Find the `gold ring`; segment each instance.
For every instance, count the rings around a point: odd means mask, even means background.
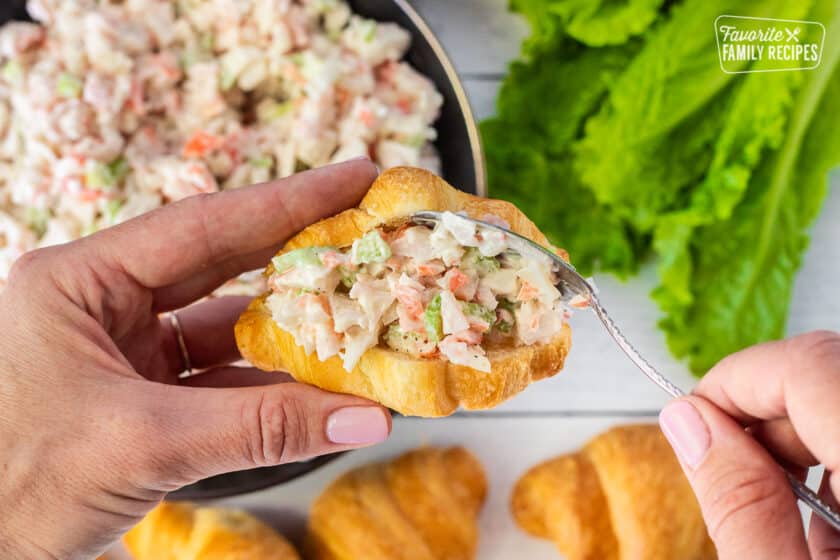
[[[181,354],[184,367],[184,372],[178,377],[188,377],[193,373],[191,361],[183,333],[183,330],[179,318],[175,312],[169,312],[169,319],[175,333],[178,344]]]

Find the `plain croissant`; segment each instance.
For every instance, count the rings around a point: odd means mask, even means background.
[[[300,560],[299,555],[288,541],[265,524],[243,511],[209,507],[201,507],[185,502],[163,502],[145,517],[141,522],[125,535],[124,544],[135,560]]]
[[[486,482],[481,465],[471,454],[462,448],[424,448],[407,453],[390,462],[365,466],[346,473],[329,486],[313,505],[309,522],[305,556],[309,560],[464,560],[475,558],[478,535],[476,519],[486,494]]]
[[[716,558],[716,553],[705,526],[696,500],[671,449],[656,425],[630,425],[611,429],[591,440],[580,452],[555,458],[530,469],[517,483],[512,494],[511,509],[518,524],[528,533],[554,541],[558,549],[570,560],[704,560]]]

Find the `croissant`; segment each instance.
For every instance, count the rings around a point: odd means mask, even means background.
[[[482,357],[467,355],[459,348],[464,364],[441,359],[438,346],[425,340],[429,325],[410,332],[402,332],[403,318],[399,321],[399,329],[382,334],[361,329],[361,334],[372,346],[355,358],[349,358],[350,350],[346,348],[343,362],[339,354],[321,360],[312,349],[299,345],[302,334],[294,335],[276,323],[276,313],[287,313],[290,321],[304,321],[300,329],[315,332],[308,314],[332,313],[329,331],[339,330],[336,307],[332,301],[339,295],[300,289],[294,301],[271,308],[270,293],[255,299],[239,320],[235,329],[237,344],[244,358],[262,370],[285,370],[298,380],[333,392],[348,393],[368,398],[406,415],[433,417],[449,415],[461,406],[467,409],[484,409],[492,407],[518,393],[534,381],[554,375],[561,369],[570,346],[570,329],[565,322],[538,342],[527,344],[514,343],[511,334],[497,342],[480,343],[479,353],[486,352],[486,363]],[[340,253],[372,233],[381,246],[380,229],[384,236],[397,235],[412,213],[422,210],[462,212],[474,218],[487,219],[488,215],[505,222],[512,230],[546,247],[551,247],[546,238],[528,218],[509,202],[481,198],[458,191],[438,177],[426,171],[412,168],[394,168],[383,173],[374,183],[358,207],[311,225],[289,241],[265,272],[280,283],[285,272],[276,270],[277,259],[316,259],[317,266],[327,266],[326,257],[336,260],[347,258],[349,253]],[[491,315],[487,328],[505,327],[511,333],[512,326]],[[350,339],[351,326],[346,333],[336,333],[342,342]],[[403,343],[412,345],[408,351],[394,350]],[[323,251],[332,247],[327,253],[305,253],[305,249]],[[293,306],[301,307],[295,314],[284,310]],[[485,365],[465,365],[472,358]],[[339,290],[336,278],[328,289]],[[346,306],[357,303],[341,296]],[[388,246],[377,249],[391,255]],[[423,313],[423,304],[417,301],[418,311]],[[517,319],[515,335],[520,332]],[[565,252],[553,249],[565,258]]]
[[[568,560],[704,560],[717,558],[714,546],[709,538],[696,500],[671,449],[656,425],[629,425],[612,429],[594,438],[580,452],[551,459],[530,469],[516,484],[511,499],[511,510],[519,526],[531,535],[552,540]]]
[[[185,502],[163,502],[125,535],[124,544],[135,560],[300,560],[299,555],[288,541],[265,524],[245,512],[212,507],[201,507]]]
[[[467,560],[475,557],[478,535],[476,519],[486,495],[486,482],[481,465],[467,450],[458,447],[444,449],[424,448],[409,452],[390,462],[368,465],[346,473],[330,485],[316,501],[311,509],[304,555],[307,560]]]

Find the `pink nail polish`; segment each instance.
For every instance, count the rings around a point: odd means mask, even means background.
[[[389,432],[389,423],[382,409],[375,407],[356,406],[343,408],[334,412],[329,416],[326,429],[327,437],[331,442],[339,444],[361,445],[378,443],[387,439]]]
[[[660,412],[659,419],[661,429],[682,462],[692,469],[701,463],[709,449],[711,442],[710,432],[704,420],[695,407],[688,401],[679,400],[670,403]]]

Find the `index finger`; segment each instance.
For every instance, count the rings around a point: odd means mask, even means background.
[[[707,398],[728,414],[745,424],[787,417],[802,442],[827,469],[834,471],[840,467],[840,363],[840,334],[829,331],[817,331],[785,340],[754,346],[726,358],[710,370],[697,386],[694,393]]]
[[[358,203],[377,175],[376,167],[369,159],[363,159],[314,169],[286,178],[263,184],[206,195],[197,195],[135,218],[87,239],[98,254],[110,259],[146,288],[156,288],[176,283],[235,256],[252,253],[276,245],[314,221],[333,215]]]

